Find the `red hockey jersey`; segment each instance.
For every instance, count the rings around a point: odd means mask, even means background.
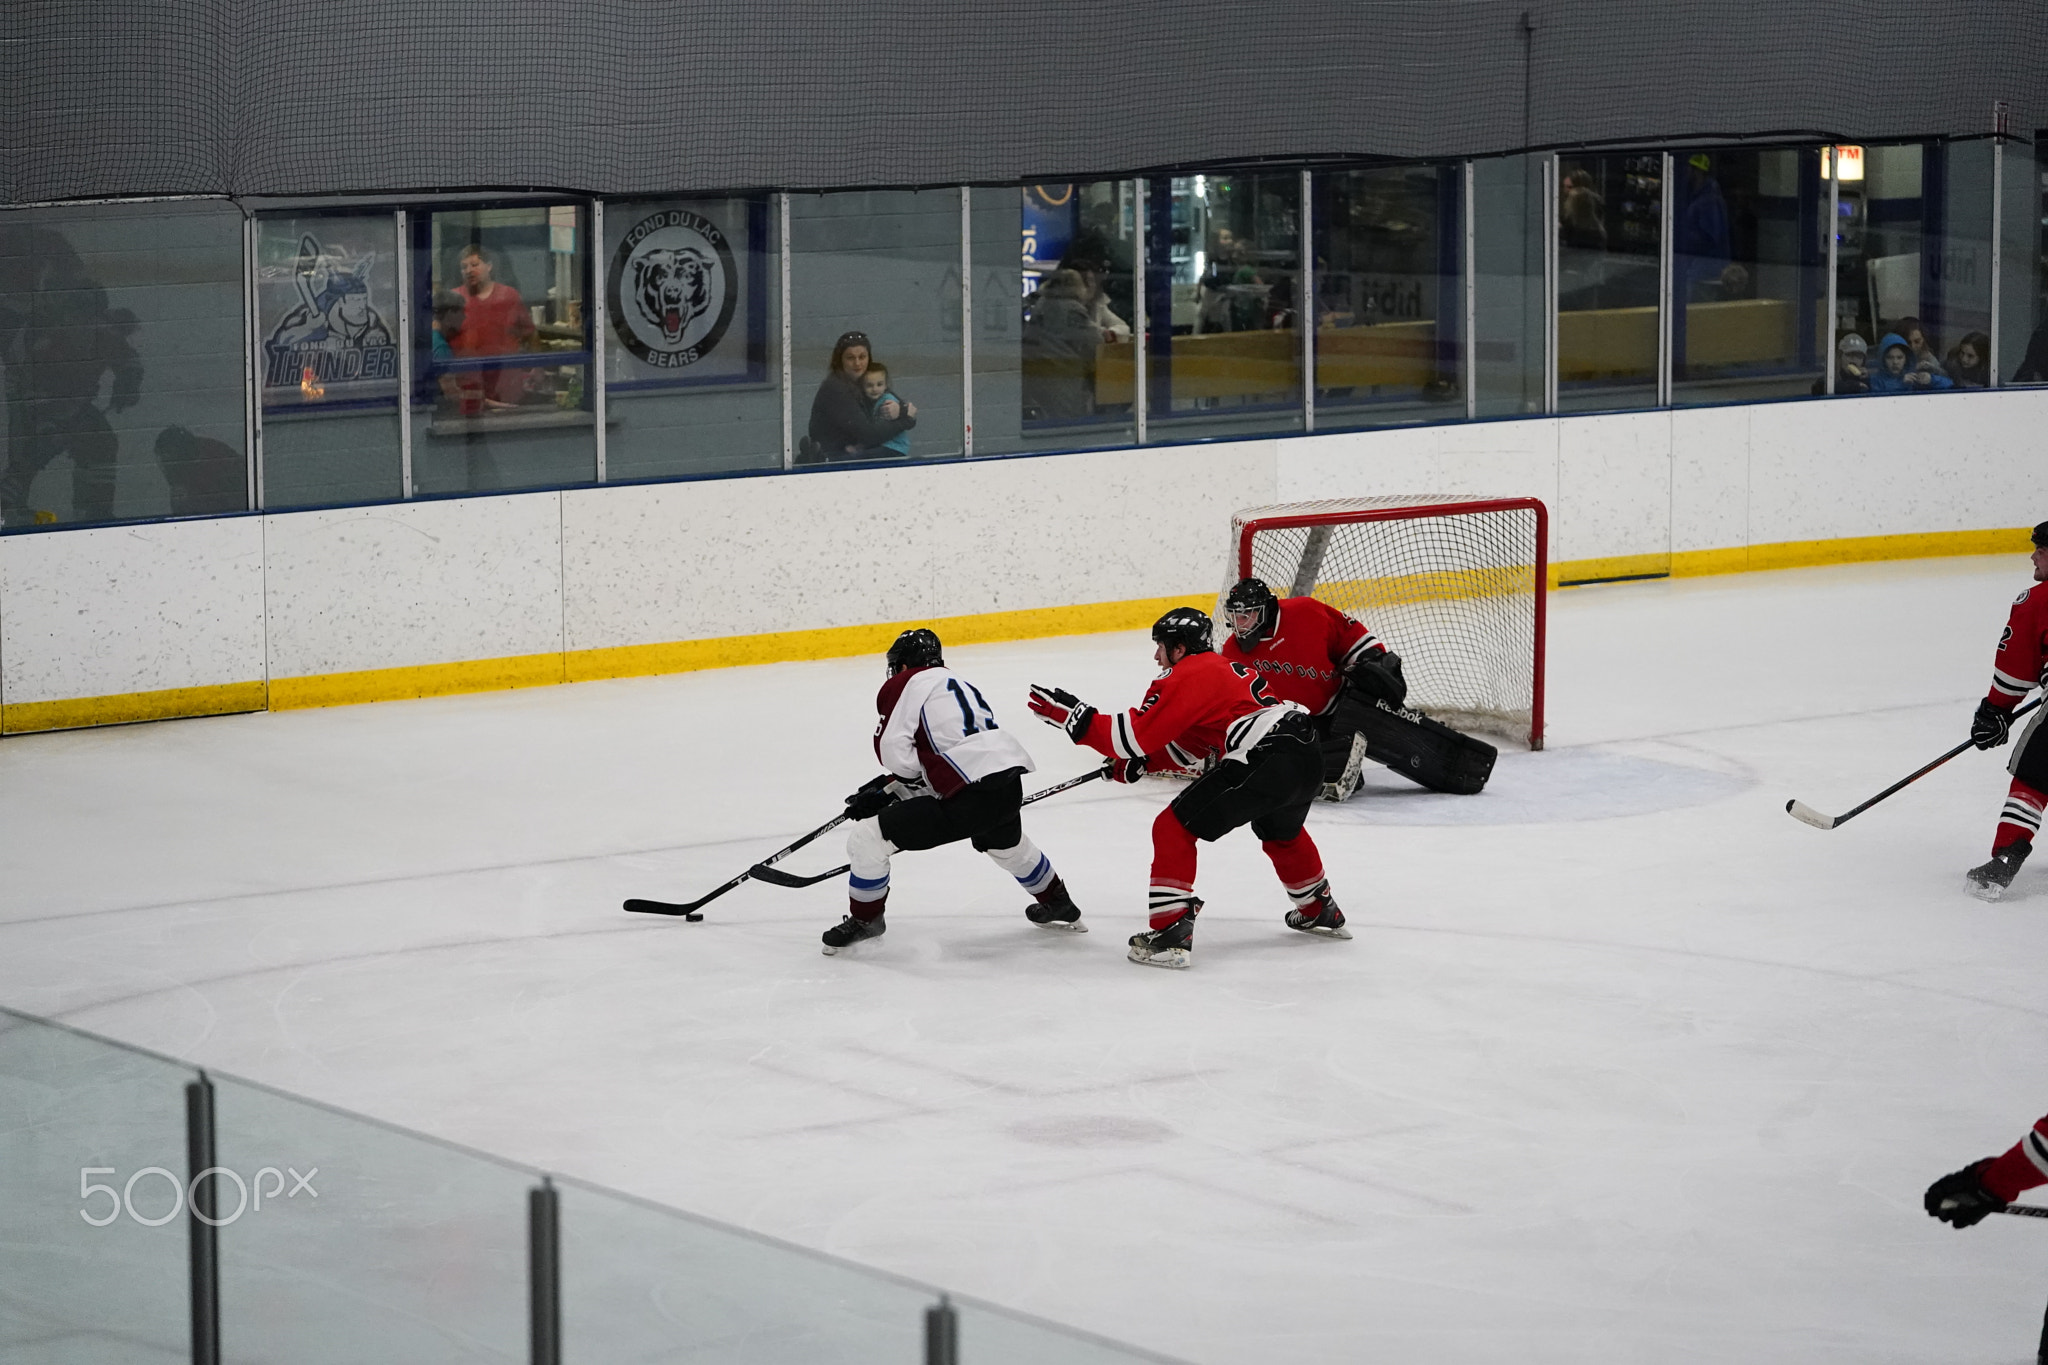
[[[1098,713],[1080,742],[1104,754],[1119,758],[1162,757],[1183,769],[1200,770],[1210,758],[1241,758],[1287,713],[1301,710],[1298,705],[1273,701],[1257,672],[1207,651],[1187,656],[1154,679],[1139,706],[1119,713]]]
[[[2035,584],[2016,597],[1995,654],[1993,677],[1987,699],[1993,705],[2010,711],[2034,687],[2041,685],[2044,664],[2048,664],[2048,585]]]
[[[1257,669],[1274,699],[1296,702],[1317,715],[1334,707],[1350,665],[1382,644],[1362,623],[1311,596],[1281,599],[1273,634],[1245,648],[1233,634],[1223,643],[1221,658]]]
[[[2048,1183],[2048,1117],[2044,1117],[2016,1144],[1987,1167],[1982,1176],[1985,1187],[1999,1199],[2010,1202],[2021,1192]]]

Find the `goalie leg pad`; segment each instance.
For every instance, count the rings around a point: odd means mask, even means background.
[[[1488,781],[1499,751],[1492,745],[1462,733],[1423,714],[1347,695],[1340,703],[1334,717],[1333,733],[1347,725],[1366,740],[1366,757],[1431,790],[1453,794],[1478,794]]]

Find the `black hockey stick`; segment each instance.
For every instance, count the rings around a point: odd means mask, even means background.
[[[812,876],[804,876],[783,872],[764,863],[748,870],[755,879],[777,886],[794,889],[811,886],[845,874],[850,870],[850,863]],[[1106,768],[1099,768],[1024,798],[1019,808],[1107,775]]]
[[[2027,1204],[2011,1203],[1998,1210],[1998,1212],[2017,1216],[2039,1218],[2048,1218],[2048,1207]]]
[[[750,878],[758,875],[783,858],[800,849],[846,820],[848,816],[842,813],[697,900],[686,903],[673,903],[644,899],[627,899],[622,908],[629,912],[679,916],[693,922],[702,920],[701,907]]]
[[[1789,800],[1785,809],[1794,818],[1819,829],[1832,829],[1886,799],[1974,746],[1974,741],[1966,740],[1903,779],[1839,816],[1827,816],[1798,800]],[[2038,698],[2012,711],[2011,716],[2016,718],[2040,706],[2045,698]]]

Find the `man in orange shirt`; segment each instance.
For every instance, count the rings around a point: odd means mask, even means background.
[[[459,255],[464,284],[456,291],[464,300],[464,324],[450,341],[451,349],[462,358],[510,355],[523,352],[536,330],[527,306],[515,287],[494,281],[494,263],[483,247],[471,242]],[[486,406],[513,407],[523,399],[529,370],[506,368],[465,376],[464,389],[480,389]]]

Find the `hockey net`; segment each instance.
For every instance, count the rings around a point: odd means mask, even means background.
[[[1313,596],[1361,621],[1403,659],[1410,705],[1454,727],[1525,741],[1533,750],[1542,748],[1545,609],[1547,566],[1547,512],[1538,500],[1421,495],[1315,501],[1245,509],[1233,517],[1231,552],[1223,593],[1242,576],[1262,578],[1278,597]],[[1227,629],[1220,593],[1216,615],[1219,645]]]

